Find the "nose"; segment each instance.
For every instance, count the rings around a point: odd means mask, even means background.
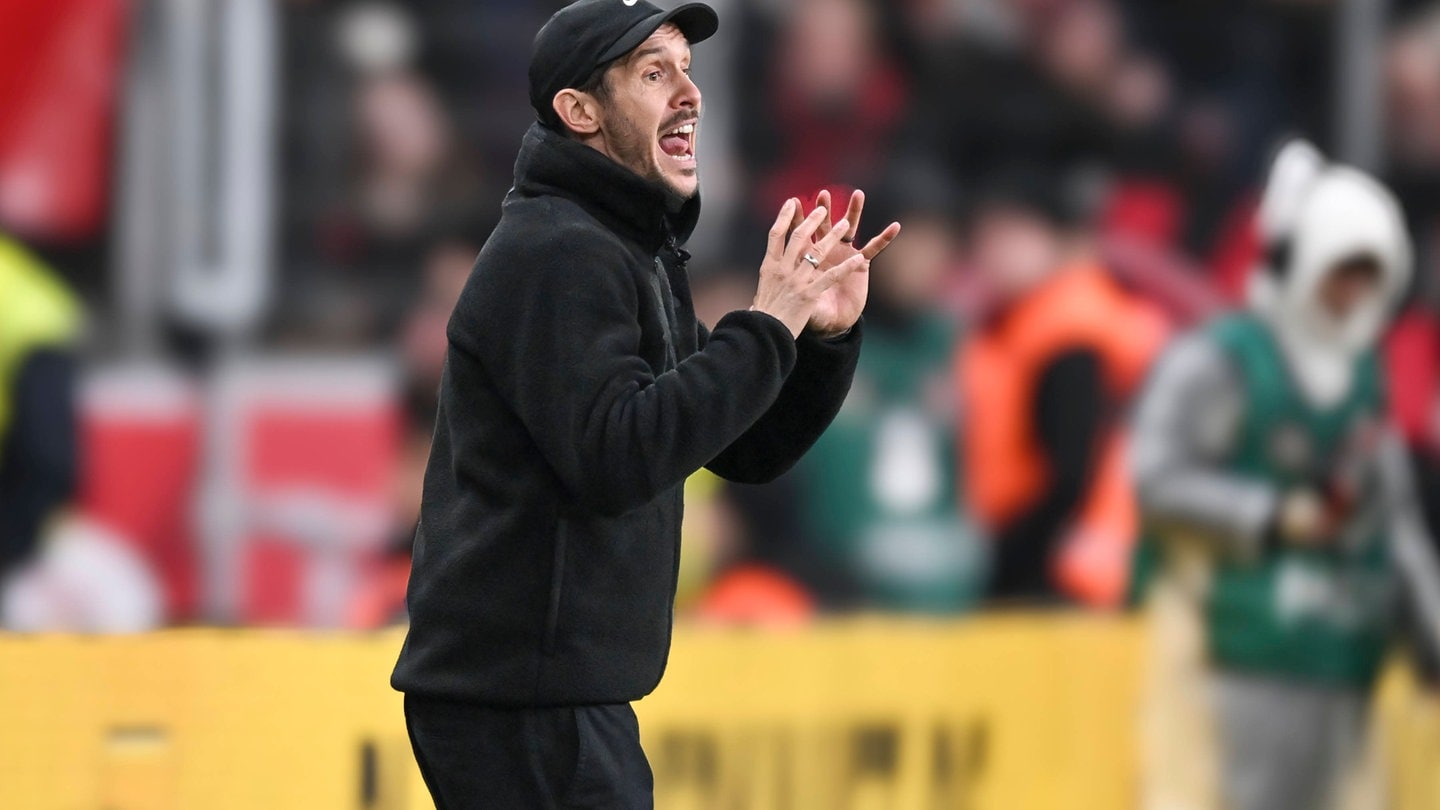
[[[680,73],[681,80],[675,101],[676,107],[684,109],[699,110],[702,100],[702,95],[698,86],[688,74]]]

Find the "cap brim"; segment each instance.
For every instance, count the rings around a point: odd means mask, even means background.
[[[675,24],[686,38],[689,44],[693,45],[713,36],[719,28],[718,15],[709,5],[697,2],[683,4],[671,10],[658,13],[639,22],[616,41],[597,61],[601,64],[605,64],[623,56],[636,48],[667,22]]]

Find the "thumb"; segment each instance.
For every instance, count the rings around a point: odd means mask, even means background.
[[[868,269],[869,261],[863,254],[855,254],[819,276],[811,283],[811,291],[818,296],[855,272]]]

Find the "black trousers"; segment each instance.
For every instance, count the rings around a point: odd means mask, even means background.
[[[581,808],[600,810],[653,810],[653,775],[640,743],[636,717],[629,704],[528,709],[507,709],[405,696],[404,706],[409,736],[422,776],[439,810],[539,810]]]

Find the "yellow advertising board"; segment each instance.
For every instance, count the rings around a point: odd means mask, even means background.
[[[782,631],[680,626],[662,688],[636,706],[656,780],[657,807],[667,810],[796,810],[1133,808],[1138,804],[1137,717],[1143,630],[1137,622],[1114,618],[1014,616],[958,621],[859,619]],[[0,636],[0,808],[7,810],[335,810],[431,807],[409,753],[399,698],[386,683],[402,635],[324,635],[262,630],[179,630],[122,638]],[[1398,708],[1397,762],[1409,762],[1408,808],[1437,807],[1414,802],[1433,796],[1440,727]],[[1407,685],[1397,681],[1391,706],[1415,706]]]

